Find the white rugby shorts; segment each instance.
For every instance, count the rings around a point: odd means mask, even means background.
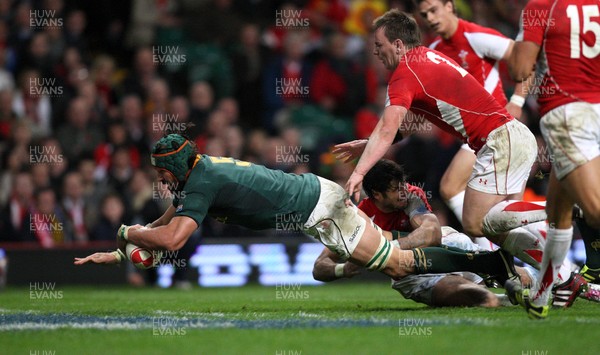
[[[350,207],[345,205],[346,193],[342,187],[335,183],[324,178],[318,177],[321,188],[320,196],[314,210],[313,210],[304,226],[305,232],[318,240],[333,252],[346,260],[351,256],[354,250],[359,243],[363,235],[366,228],[366,220],[359,215],[358,208],[354,205]]]
[[[537,143],[535,137],[526,126],[517,120],[514,119],[490,132],[485,145],[478,152],[472,173],[467,186],[481,192],[497,195],[508,195],[522,192],[524,185],[528,178],[533,164],[537,156]]]
[[[600,155],[600,104],[593,104],[585,102],[575,102],[562,105],[548,112],[541,118],[540,125],[541,131],[553,159],[553,170],[559,180],[563,179],[570,172]]]

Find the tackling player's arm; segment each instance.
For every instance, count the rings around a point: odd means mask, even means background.
[[[350,278],[360,273],[360,266],[357,265],[350,262],[342,262],[339,256],[331,251],[327,248],[324,248],[322,252],[316,260],[313,267],[313,278],[316,280],[326,282],[332,281],[341,278]]]
[[[410,223],[414,229],[409,235],[403,238],[399,238],[398,241],[401,249],[405,250],[422,247],[433,246],[439,246],[441,243],[441,226],[436,216],[431,213],[426,213],[422,214],[417,214],[410,219]]]
[[[527,41],[522,42],[520,41],[516,41],[508,62],[509,71],[512,79],[518,82],[522,82],[529,78],[535,72],[535,64],[537,60],[540,49],[539,45],[533,42]]]
[[[197,223],[193,218],[185,216],[177,216],[172,218],[168,224],[154,228],[144,228],[128,229],[124,235],[126,240],[140,247],[152,250],[171,250],[173,251],[181,249],[192,234],[198,227]]]
[[[408,111],[405,107],[395,105],[391,105],[386,107],[380,120],[372,133],[361,157],[351,176],[346,184],[346,190],[357,202],[360,197],[360,191],[364,176],[385,154],[391,145],[398,130]]]

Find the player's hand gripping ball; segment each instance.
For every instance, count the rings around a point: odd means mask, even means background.
[[[156,266],[159,264],[162,257],[162,251],[153,251],[142,248],[135,245],[131,243],[127,243],[126,248],[126,254],[128,258],[136,268],[141,269],[148,269]]]

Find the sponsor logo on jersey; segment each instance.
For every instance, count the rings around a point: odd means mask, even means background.
[[[176,208],[176,212],[181,212],[183,209],[183,204],[181,204]]]
[[[352,243],[360,229],[360,225],[358,225],[355,229],[350,238],[349,237],[349,242]]]

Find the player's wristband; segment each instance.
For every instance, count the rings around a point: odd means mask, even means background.
[[[346,264],[339,264],[339,263],[335,265],[334,273],[337,278],[342,278],[344,275],[344,265]]]
[[[524,97],[514,94],[513,94],[510,99],[510,103],[514,104],[519,107],[523,107],[524,104],[526,99]]]
[[[111,254],[116,258],[119,263],[124,259],[126,258],[122,251],[120,249],[116,249],[118,250],[112,252]]]
[[[130,227],[131,226],[129,226],[122,224],[119,228],[117,235],[122,239],[126,241],[128,240],[128,231]]]

